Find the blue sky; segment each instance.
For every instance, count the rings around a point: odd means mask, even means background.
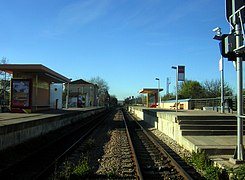
[[[118,99],[123,99],[129,96],[138,96],[139,89],[150,87],[157,87],[156,77],[160,78],[161,86],[164,90],[161,95],[166,94],[166,80],[168,76],[171,80],[170,92],[174,92],[175,82],[175,72],[170,66],[186,65],[186,78],[190,80],[196,80],[200,82],[207,80],[215,80],[220,78],[220,73],[218,67],[218,62],[220,55],[217,42],[211,38],[215,33],[211,30],[218,26],[222,28],[222,33],[229,33],[230,29],[225,17],[225,0],[173,0],[169,1],[163,0],[34,0],[1,0],[0,11],[0,57],[6,57],[11,64],[42,64],[73,80],[81,78],[87,80],[99,76],[107,82],[110,88],[109,93],[117,96]],[[225,59],[225,81],[236,91],[236,72],[232,64]]]

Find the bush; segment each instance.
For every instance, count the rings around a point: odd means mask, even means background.
[[[209,157],[208,156],[205,152],[206,151],[202,151],[200,152],[196,152],[198,153],[194,152],[192,153],[191,162],[191,163],[195,165],[195,167],[203,171],[204,170],[210,165]]]
[[[208,180],[219,180],[220,169],[217,167],[211,166],[207,166],[205,170],[205,178]]]
[[[229,179],[228,175],[226,171],[220,168],[216,167],[214,167],[210,159],[209,161],[209,156],[204,152],[206,151],[200,151],[196,153],[194,152],[193,151],[192,156],[190,160],[193,165],[202,172],[202,173],[207,180],[227,180]]]
[[[237,168],[233,170],[233,177],[230,179],[235,180],[244,180],[245,178],[245,164],[241,165]]]
[[[80,161],[74,168],[72,174],[73,174],[80,177],[87,175],[90,173],[90,168],[87,160],[83,159],[85,160]]]

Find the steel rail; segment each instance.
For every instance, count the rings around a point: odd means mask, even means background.
[[[176,167],[177,170],[181,176],[183,176],[184,179],[193,180],[193,179],[179,164],[159,143],[150,135],[149,134],[138,122],[137,120],[128,113],[129,117],[135,121],[139,126],[145,135],[151,140],[161,153],[165,155],[170,159],[171,163],[174,167]]]
[[[129,143],[132,153],[133,159],[135,164],[136,172],[137,177],[136,178],[140,180],[143,180],[143,176],[140,168],[136,154],[132,141],[129,131],[126,120],[125,119],[125,115],[123,110],[123,119],[125,126],[126,131]]]

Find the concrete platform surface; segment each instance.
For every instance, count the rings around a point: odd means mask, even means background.
[[[28,140],[48,133],[71,124],[81,121],[87,117],[91,116],[97,113],[99,113],[105,110],[103,107],[90,107],[88,108],[77,108],[71,109],[73,108],[58,110],[52,110],[35,113],[0,113],[0,150],[2,150],[12,146],[17,145],[24,142]]]
[[[237,137],[236,133],[232,134],[227,133],[226,135],[216,135],[211,133],[204,135],[201,134],[202,129],[195,128],[195,131],[199,132],[199,134],[183,135],[182,134],[185,129],[185,122],[188,121],[188,127],[195,126],[200,126],[204,128],[207,126],[206,131],[214,132],[214,129],[209,129],[209,125],[212,126],[219,126],[226,125],[225,123],[228,121],[234,121],[236,125],[236,113],[222,113],[213,111],[193,110],[180,110],[177,112],[174,110],[155,108],[150,108],[140,107],[132,107],[132,112],[140,119],[144,120],[149,123],[155,128],[163,132],[161,128],[164,130],[172,136],[172,131],[179,131],[181,138],[177,138],[177,142],[190,151],[204,150],[208,153],[210,158],[218,165],[222,167],[224,166],[233,167],[237,167],[238,165],[231,163],[229,159],[234,156],[235,150],[237,143]],[[156,117],[160,117],[160,114],[166,114],[166,116],[162,116],[162,123],[156,127],[152,121],[155,121]],[[170,117],[175,117],[177,120],[175,124],[171,121]],[[243,144],[245,144],[245,136],[243,136]],[[172,127],[167,125],[173,123]],[[146,118],[146,114],[150,114]],[[149,119],[152,115],[152,120]],[[209,122],[214,122],[213,125]],[[179,126],[180,128],[173,129]],[[169,117],[169,119],[163,119]]]
[[[94,110],[99,108],[101,107],[89,107],[87,108],[73,108],[58,110],[53,110],[36,113],[0,113],[0,127],[3,126],[14,124],[37,120],[49,117],[59,116],[63,114],[71,113],[77,111],[87,111]]]

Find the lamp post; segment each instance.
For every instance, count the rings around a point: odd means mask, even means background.
[[[69,100],[70,86],[70,81],[73,79],[69,79],[69,81],[67,83],[67,89],[66,102],[66,109],[70,108],[69,107]]]
[[[221,100],[220,104],[221,108],[221,113],[224,113],[224,65],[223,67],[224,61],[222,56],[221,54],[221,58],[219,62],[219,68],[221,75]],[[221,37],[222,35],[221,28],[219,27],[217,27],[213,29],[213,32],[216,32],[217,35],[214,36],[214,39],[220,41],[221,41]]]
[[[178,112],[178,66],[172,66],[171,68],[176,70],[176,112]]]
[[[156,78],[154,79],[158,81],[158,108],[160,108],[161,103],[160,90],[160,79],[158,78]]]
[[[237,83],[237,145],[235,153],[235,158],[239,161],[244,161],[244,155],[243,136],[243,117],[242,119],[243,113],[243,92],[242,94],[243,88],[243,58],[241,57],[236,57],[236,63]],[[241,15],[241,10],[236,10],[240,7],[241,7],[239,3],[244,4],[242,1],[235,0],[231,0],[231,6],[226,10],[230,9],[232,13],[230,17],[231,22],[229,22],[233,25],[234,29],[233,28],[235,35],[236,41],[236,49],[238,49],[244,45],[243,38],[243,33],[244,29],[242,24],[245,23],[241,21],[243,21],[244,15]]]

